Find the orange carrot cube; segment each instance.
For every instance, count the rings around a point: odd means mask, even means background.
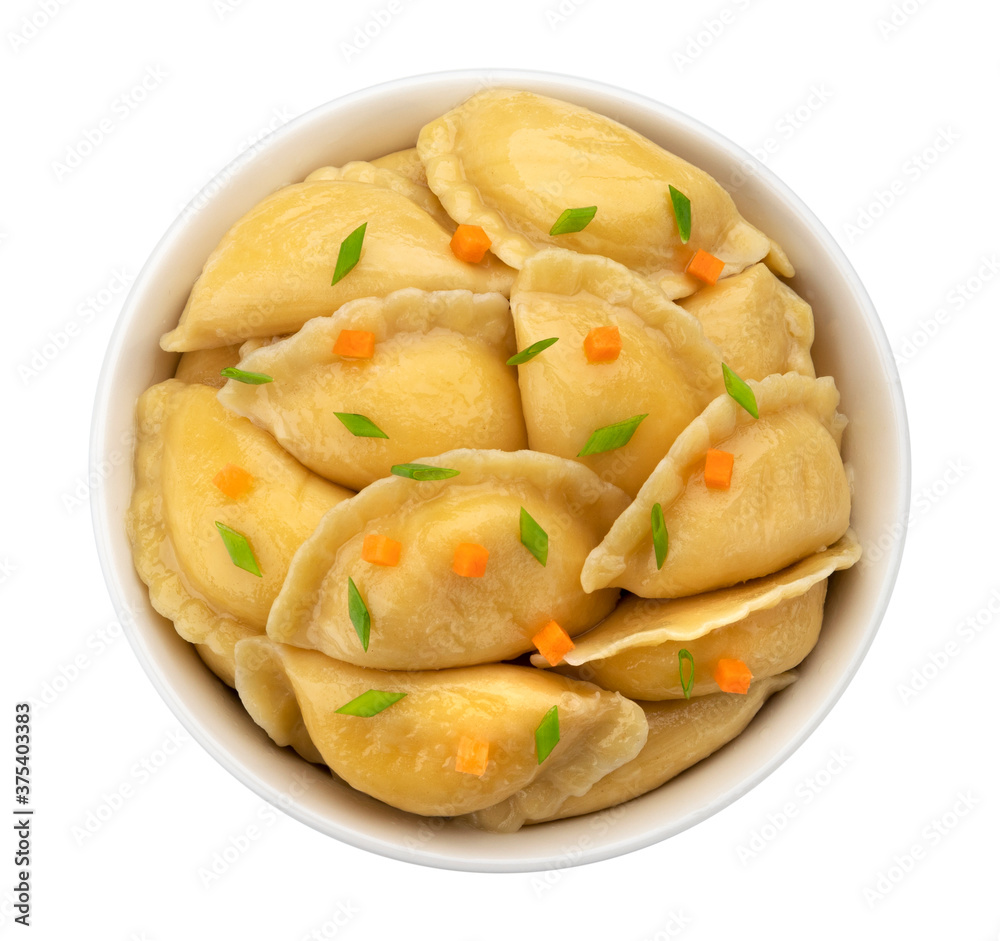
[[[704,478],[706,486],[712,489],[718,489],[722,490],[729,489],[731,484],[734,461],[734,455],[728,452],[712,449],[706,452],[704,472]]]
[[[574,650],[575,644],[565,630],[556,621],[550,620],[540,632],[533,636],[532,640],[539,652],[548,662],[552,666],[558,665],[569,651]]]
[[[743,661],[736,659],[720,659],[712,676],[722,692],[746,694],[748,690],[753,677],[751,671]]]
[[[364,537],[362,549],[362,559],[367,562],[382,566],[396,566],[399,561],[401,549],[401,543],[382,534],[368,534]]]
[[[232,499],[237,499],[247,493],[253,484],[254,478],[248,471],[236,465],[228,463],[213,478],[214,485],[228,497]]]
[[[460,224],[457,228],[450,243],[454,255],[459,259],[466,262],[475,263],[481,262],[492,243],[490,239],[482,227],[475,225]]]
[[[469,577],[481,577],[485,574],[489,551],[481,545],[470,543],[460,543],[455,550],[453,561],[453,571],[460,576]]]
[[[481,777],[486,771],[489,753],[489,742],[463,736],[459,743],[456,755],[455,766],[456,771]]]
[[[342,329],[339,334],[333,348],[333,353],[339,356],[362,359],[371,359],[374,353],[375,335],[371,331]]]
[[[591,363],[601,363],[615,361],[621,352],[622,346],[619,327],[617,325],[596,327],[590,330],[584,341],[584,350],[587,360]]]
[[[688,264],[686,272],[708,284],[715,284],[724,269],[725,264],[722,260],[703,250],[699,249],[691,259]]]

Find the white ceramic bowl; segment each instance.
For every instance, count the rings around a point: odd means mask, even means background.
[[[99,385],[92,428],[92,464],[111,471],[93,497],[93,516],[100,559],[113,601],[135,651],[153,684],[190,734],[243,783],[296,818],[346,843],[399,859],[451,869],[487,871],[525,871],[563,867],[612,857],[665,839],[705,819],[747,792],[786,759],[822,721],[856,672],[886,610],[900,560],[909,501],[909,441],[901,386],[888,343],[870,300],[850,264],[822,224],[779,180],[734,144],[690,118],[647,98],[591,81],[524,71],[463,72],[413,77],[370,88],[323,105],[285,126],[258,152],[194,201],[165,234],[137,279],[113,333]],[[813,305],[816,322],[814,357],[818,375],[835,375],[849,422],[843,452],[855,471],[853,522],[867,553],[862,564],[833,578],[820,642],[801,667],[799,681],[769,702],[744,735],[666,786],[610,812],[495,835],[402,813],[353,791],[271,742],[244,712],[237,697],[206,669],[196,654],[150,606],[146,589],[134,571],[123,522],[131,491],[130,445],[136,399],[145,388],[174,374],[177,356],[159,350],[158,336],[175,325],[190,288],[211,250],[234,221],[279,186],[298,181],[316,167],[369,158],[413,145],[421,126],[488,84],[524,88],[581,104],[617,119],[702,168],[730,188],[743,215],[784,245],[798,270],[793,287]]]

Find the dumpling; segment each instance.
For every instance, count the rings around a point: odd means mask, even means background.
[[[720,658],[742,660],[756,679],[781,673],[798,665],[815,646],[821,628],[828,578],[832,572],[851,567],[861,556],[861,546],[850,529],[833,547],[812,555],[774,574],[705,594],[667,600],[644,599],[629,595],[602,623],[577,639],[575,648],[565,655],[565,662],[577,668],[571,674],[637,700],[683,699],[678,656],[683,648],[693,656],[692,697],[719,692],[713,674]],[[539,667],[548,664],[536,655],[531,661]]]
[[[641,708],[625,698],[584,683],[529,668],[497,664],[437,671],[380,671],[348,664],[315,652],[274,643],[265,638],[251,638],[237,646],[237,689],[249,714],[279,744],[289,744],[299,720],[325,763],[349,785],[399,809],[423,815],[459,815],[508,801],[511,813],[523,817],[551,814],[569,794],[581,794],[604,775],[638,755],[646,739],[647,725]],[[406,695],[371,717],[342,714],[336,710],[371,690]],[[538,760],[535,732],[553,706],[558,708],[558,741],[543,762]],[[487,752],[483,774],[458,770],[455,762],[464,740],[486,746]]]
[[[426,184],[426,178],[422,184],[407,174],[399,172],[387,166],[379,166],[377,162],[352,161],[341,167],[325,167],[315,170],[307,176],[305,182],[322,181],[346,181],[370,184],[393,190],[410,199],[422,208],[449,231],[454,231],[456,225],[446,212],[438,199]]]
[[[312,474],[279,447],[270,435],[219,405],[214,389],[202,384],[187,385],[172,378],[149,389],[139,398],[135,455],[135,483],[126,522],[137,572],[149,588],[151,604],[160,614],[173,620],[176,630],[185,640],[201,646],[200,653],[212,669],[228,680],[233,646],[241,637],[263,632],[271,605],[279,590],[293,555],[326,512],[352,494]],[[216,522],[222,523],[246,539],[261,573],[259,577],[233,564]],[[236,468],[222,484],[235,496],[227,496],[213,480],[230,465]]]
[[[215,629],[207,635],[204,643],[196,644],[195,649],[204,663],[221,679],[231,687],[235,687],[235,646],[241,640],[261,634],[260,630],[237,620],[220,618]]]
[[[725,262],[723,276],[731,275],[764,258],[771,250],[771,240],[743,219],[730,196],[712,177],[618,122],[579,106],[521,90],[491,88],[480,92],[422,129],[417,144],[430,186],[456,222],[482,226],[493,242],[492,250],[508,264],[518,269],[538,249],[550,245],[611,258],[660,283],[670,297],[685,296],[696,289],[699,283],[683,272],[696,250],[703,249]],[[595,218],[579,233],[550,236],[550,229],[565,209],[597,206]],[[671,184],[691,200],[691,240],[681,243],[668,188]]]
[[[741,734],[771,696],[796,680],[795,673],[784,673],[753,682],[746,695],[718,693],[689,701],[645,702],[639,703],[645,714],[649,728],[647,741],[637,757],[613,770],[580,796],[568,796],[556,811],[545,816],[528,816],[520,822],[531,824],[577,816],[614,807],[655,789],[718,750]],[[491,808],[469,816],[469,821],[483,829],[507,831],[519,821],[500,817]]]
[[[577,463],[530,451],[457,450],[419,462],[431,468],[445,468],[459,473],[444,480],[423,480],[394,476],[374,483],[326,515],[296,555],[268,621],[267,634],[276,641],[314,649],[355,664],[385,669],[433,669],[509,659],[533,649],[532,638],[553,620],[572,636],[607,616],[618,597],[615,589],[585,594],[579,580],[584,559],[628,503],[626,495]],[[351,603],[351,581],[371,620],[367,652],[351,618],[351,607],[363,619],[357,598]],[[533,538],[521,542],[522,510],[547,534],[545,554]],[[367,538],[371,547],[381,536],[394,550],[388,564],[365,561]]]
[[[634,496],[677,436],[723,389],[720,352],[706,338],[697,321],[642,278],[610,259],[549,248],[527,259],[511,292],[511,307],[521,350],[551,336],[559,341],[517,368],[530,448],[579,461]],[[647,414],[624,447],[586,457],[577,457],[596,429]],[[621,351],[613,361],[589,362],[584,345],[591,330],[610,327],[619,330]]]
[[[754,390],[760,418],[756,420],[728,395],[720,396],[683,432],[597,549],[586,559],[581,582],[588,591],[614,584],[643,597],[674,598],[724,587],[774,572],[835,542],[847,531],[850,513],[850,487],[839,449],[846,419],[836,411],[840,398],[832,378],[814,379],[790,372],[747,384]],[[705,485],[704,464],[709,448],[734,454],[731,487],[713,490]],[[661,569],[657,569],[651,531],[651,511],[657,502],[662,508],[667,534],[667,553]]]
[[[426,171],[415,146],[408,149],[397,151],[372,160],[372,165],[392,170],[423,186],[428,186]]]
[[[699,320],[707,336],[722,352],[725,361],[741,378],[760,380],[774,373],[797,372],[810,377],[816,376],[809,350],[815,337],[811,306],[770,272],[765,264],[757,264],[736,275],[705,287],[678,303]]]
[[[186,383],[199,383],[220,389],[227,381],[221,374],[221,370],[238,364],[240,357],[240,345],[233,345],[186,352],[181,355],[173,378]]]
[[[390,466],[460,447],[493,448],[513,451],[527,447],[515,369],[505,364],[516,348],[507,300],[499,293],[475,295],[466,291],[428,292],[410,288],[395,292],[384,299],[369,298],[348,302],[332,316],[312,319],[291,337],[244,353],[239,368],[272,376],[273,382],[257,385],[230,380],[218,396],[225,406],[261,425],[306,466],[329,479],[357,490],[390,473]],[[342,329],[374,334],[374,353],[369,359],[349,358],[333,353]],[[354,436],[337,416],[337,412],[367,417],[386,437]]]
[[[247,338],[292,333],[315,316],[329,315],[345,302],[361,297],[382,296],[404,287],[438,290],[464,289],[480,293],[498,291],[508,295],[514,272],[488,254],[482,263],[472,264],[457,260],[450,247],[451,233],[416,202],[392,188],[347,180],[314,180],[285,187],[263,200],[231,228],[209,257],[189,296],[178,326],[161,338],[162,349],[182,351],[232,344]],[[361,258],[356,267],[333,286],[331,282],[342,241],[363,223],[367,223]]]

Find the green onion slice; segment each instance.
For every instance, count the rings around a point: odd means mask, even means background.
[[[680,680],[683,692],[686,699],[690,699],[694,676],[695,665],[693,655],[686,649],[681,649],[678,654],[678,665]],[[688,665],[687,677],[685,680],[685,664]]]
[[[369,645],[371,621],[370,612],[353,579],[348,577],[348,607],[350,619],[366,653]]]
[[[388,439],[388,435],[366,417],[360,414],[335,412],[336,416],[352,435],[362,437],[371,437]]]
[[[552,337],[546,339],[540,340],[524,349],[507,360],[506,365],[519,365],[528,362],[544,350],[556,343],[559,337]]]
[[[335,285],[355,267],[360,259],[361,252],[367,225],[367,221],[348,235],[341,243],[334,274],[330,285]]]
[[[583,230],[593,219],[597,211],[597,206],[584,207],[567,209],[563,211],[550,230],[550,236],[573,233]]]
[[[215,524],[220,534],[229,555],[234,565],[258,577],[263,576],[248,540],[244,535],[216,520]]]
[[[386,709],[406,696],[406,693],[389,692],[371,689],[337,709],[335,713],[363,717],[373,717]]]
[[[236,367],[226,367],[220,371],[220,375],[225,378],[232,379],[245,384],[258,385],[273,382],[273,377],[266,374],[241,370]]]
[[[420,481],[442,480],[460,475],[460,470],[439,467],[417,463],[408,463],[404,464],[394,465],[390,468],[390,474]]]
[[[656,558],[657,570],[661,570],[668,552],[668,534],[665,523],[662,507],[660,503],[655,503],[652,508],[651,515],[651,524],[653,544]]]
[[[648,416],[648,412],[607,426],[599,428],[592,433],[584,447],[576,456],[587,456],[617,449],[627,444],[643,420]]]
[[[544,716],[535,731],[535,739],[538,764],[542,763],[551,753],[560,740],[558,706],[553,706]]]
[[[682,243],[686,244],[690,240],[691,230],[691,203],[689,198],[674,187],[669,184],[669,192],[674,215]]]
[[[734,372],[723,362],[722,367],[726,392],[755,419],[759,418],[758,408],[754,392],[747,383]]]
[[[520,541],[528,550],[544,567],[547,563],[548,545],[548,534],[522,506],[520,510]]]

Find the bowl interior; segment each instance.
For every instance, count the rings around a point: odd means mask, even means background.
[[[99,554],[111,595],[136,653],[157,689],[190,733],[242,782],[302,821],[347,843],[392,857],[447,868],[488,871],[529,871],[592,862],[660,841],[711,815],[754,786],[801,744],[837,700],[864,656],[884,613],[900,559],[909,497],[909,444],[899,378],[884,334],[868,297],[844,255],[820,223],[785,186],[739,148],[697,122],[661,104],[606,85],[541,73],[501,71],[444,73],[407,79],[369,89],[320,107],[279,130],[251,160],[207,186],[170,228],[141,272],[121,314],[106,357],[95,406],[91,458],[95,466],[117,454],[117,469],[93,495],[93,514]],[[820,642],[799,670],[801,680],[770,701],[743,735],[660,790],[601,814],[523,829],[512,835],[489,835],[449,822],[404,814],[355,792],[272,743],[244,712],[236,696],[205,668],[194,651],[150,606],[146,589],[134,571],[123,522],[131,491],[130,454],[135,402],[143,389],[174,374],[177,356],[159,350],[159,335],[174,326],[202,263],[232,223],[266,195],[318,167],[373,157],[412,145],[422,125],[488,84],[527,88],[584,105],[619,120],[712,174],[731,191],[743,215],[784,245],[798,271],[792,286],[813,305],[816,323],[814,355],[818,375],[835,375],[849,422],[843,453],[856,472],[852,522],[866,550],[862,563],[832,580]]]

